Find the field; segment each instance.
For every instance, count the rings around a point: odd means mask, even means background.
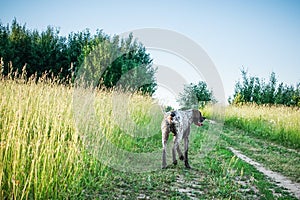
[[[234,147],[271,170],[279,172],[295,182],[300,184],[300,164],[299,155],[300,139],[299,110],[285,107],[259,107],[251,105],[240,107],[230,107],[226,109],[225,123],[214,123],[207,120],[202,128],[193,127],[190,142],[190,160],[193,170],[186,170],[182,162],[165,170],[160,170],[161,154],[161,145],[160,126],[162,111],[156,105],[152,98],[137,94],[127,94],[104,90],[76,90],[72,87],[62,85],[46,80],[38,82],[34,80],[25,83],[19,79],[14,80],[1,78],[0,84],[0,199],[188,199],[192,198],[199,199],[296,199],[291,193],[273,182],[251,165],[237,158],[227,147]],[[209,108],[203,112],[213,120],[218,117]]]
[[[236,107],[232,106],[228,107],[226,111],[225,124],[232,126],[237,127],[246,131],[257,137],[279,143],[288,147],[300,150],[300,109],[297,107],[271,106],[259,106],[252,104],[249,105]]]

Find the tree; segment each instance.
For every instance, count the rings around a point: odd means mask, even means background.
[[[3,26],[0,22],[0,56],[4,63],[1,71],[4,75],[8,75],[11,62],[14,70],[20,72],[26,64],[27,76],[35,75],[40,76],[46,72],[52,77],[58,78],[62,82],[68,82],[71,76],[73,82],[76,75],[80,77],[84,72],[85,81],[89,84],[96,84],[93,86],[104,86],[108,88],[112,88],[117,86],[136,91],[137,90],[152,95],[156,89],[156,81],[154,76],[156,71],[153,67],[152,60],[143,45],[135,40],[131,33],[126,39],[120,39],[118,35],[112,37],[106,34],[102,30],[98,30],[95,35],[91,35],[88,29],[82,32],[72,33],[65,37],[59,35],[59,29],[48,26],[46,30],[40,33],[36,30],[32,31],[26,28],[26,25],[20,25],[15,18],[11,25]]]
[[[266,104],[273,104],[275,103],[275,99],[276,85],[277,81],[276,76],[274,72],[272,72],[270,76],[269,83],[267,84],[266,85],[263,89],[263,93],[261,94],[263,94],[261,99],[261,103]]]
[[[77,72],[80,66],[82,65],[84,57],[83,52],[84,46],[85,48],[92,39],[92,37],[88,29],[85,30],[81,32],[75,33],[73,33],[73,32],[68,35],[67,42],[67,51],[68,59],[69,63],[72,63],[73,69],[69,69],[69,70],[73,70],[73,72]]]
[[[3,59],[7,61],[12,61],[14,66],[16,70],[21,71],[23,67],[27,62],[26,61],[30,59],[31,47],[31,40],[29,32],[26,28],[25,25],[22,26],[17,23],[16,19],[14,19],[11,26],[11,31],[10,31],[8,39],[9,39],[8,46],[6,47],[9,52],[7,53],[5,58]],[[8,69],[7,67],[4,73],[8,73]]]
[[[300,97],[300,82],[295,86],[297,87],[285,85],[282,83],[280,83],[277,88],[277,82],[276,73],[272,72],[269,79],[269,82],[266,84],[264,80],[257,77],[249,76],[248,75],[246,70],[242,69],[241,71],[242,75],[242,82],[237,82],[235,86],[235,92],[233,98],[230,102],[234,104],[240,104],[248,102],[253,102],[257,104],[280,104],[290,106],[295,106],[299,105]]]
[[[166,106],[164,109],[165,112],[168,112],[173,110],[175,109],[171,106]]]
[[[203,107],[209,102],[213,102],[215,101],[213,96],[212,91],[207,88],[207,84],[205,82],[201,81],[197,84],[195,84],[191,83],[187,85],[184,86],[184,88],[183,92],[179,94],[179,98],[177,100],[182,108],[194,108]]]
[[[263,86],[263,82],[262,84],[258,77],[254,77],[254,85],[252,97],[252,102],[254,102],[258,104],[261,104],[262,102],[262,92],[261,90]]]
[[[133,35],[131,33],[127,38],[123,39],[119,43],[119,37],[115,35],[112,39],[100,31],[94,39],[90,41],[84,49],[84,56],[85,58],[82,66],[81,73],[84,73],[84,79],[94,86],[104,86],[107,88],[117,87],[124,90],[131,91],[140,91],[152,95],[156,89],[156,81],[154,76],[156,71],[152,66],[152,60],[142,44],[133,39]]]
[[[11,52],[10,45],[10,41],[9,37],[10,33],[9,26],[5,26],[0,23],[0,57],[4,64],[5,63],[8,63],[10,60]],[[1,70],[3,74],[7,74],[8,70],[8,67],[5,67],[3,63],[2,69]]]
[[[235,91],[234,98],[233,102],[237,102],[242,103],[240,102],[241,100],[244,102],[254,102],[252,101],[256,98],[259,98],[259,94],[254,95],[253,92],[259,90],[259,88],[258,88],[260,84],[256,84],[257,80],[255,77],[248,77],[248,73],[245,69],[241,69],[242,79],[243,80],[241,84],[241,82],[237,82],[235,85]],[[238,98],[238,100],[235,100],[235,98]]]
[[[36,73],[39,77],[43,72],[53,73],[54,77],[60,75],[61,80],[70,73],[68,69],[70,64],[67,53],[68,53],[67,48],[66,37],[59,37],[59,30],[48,26],[46,30],[40,34],[36,30],[30,35],[32,36],[31,43],[32,43],[31,58],[26,61],[28,64],[29,75]]]
[[[48,26],[46,31],[40,33],[36,30],[32,31],[26,28],[26,25],[20,25],[15,18],[12,22],[11,26],[5,27],[1,25],[0,32],[0,38],[1,43],[0,50],[0,57],[3,57],[4,63],[8,63],[11,62],[13,67],[13,71],[21,71],[26,64],[27,77],[33,75],[31,74],[36,74],[38,76],[45,72],[52,73],[56,77],[61,74],[62,78],[66,77],[69,72],[68,70],[69,66],[69,59],[68,61],[66,38],[59,36],[59,30]],[[4,75],[7,75],[9,66],[6,64],[3,71]]]
[[[277,91],[275,97],[275,104],[282,104],[286,103],[284,101],[284,91],[285,89],[283,83],[280,83],[277,89]]]

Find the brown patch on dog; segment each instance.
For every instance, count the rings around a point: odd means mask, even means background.
[[[173,119],[173,118],[170,114],[167,118],[169,124],[171,124]]]

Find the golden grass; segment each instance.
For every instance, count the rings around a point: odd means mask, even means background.
[[[84,140],[85,136],[91,136],[100,140],[105,139],[125,149],[138,152],[153,148],[152,140],[158,141],[152,137],[159,133],[159,124],[161,112],[155,111],[155,115],[150,114],[155,109],[153,98],[135,94],[125,96],[121,105],[119,96],[125,94],[108,91],[93,91],[94,101],[92,106],[96,114],[95,120],[90,120],[87,115],[85,121],[93,123],[83,124],[85,130],[93,131],[98,127],[102,128],[95,134],[94,132],[88,133],[83,132],[78,125],[78,119],[73,119],[77,109],[74,104],[74,88],[57,84],[48,80],[38,81],[32,80],[25,83],[23,79],[5,79],[1,77],[0,82],[0,199],[63,199],[85,195],[81,193],[88,187],[99,187],[106,179],[106,174],[110,172],[106,166],[110,161],[104,162],[96,156],[105,147],[99,146],[94,152],[87,148]],[[125,117],[129,117],[132,123],[123,123],[120,117],[116,120],[117,115],[128,111]],[[140,129],[144,130],[143,135],[128,135],[129,130],[137,134]],[[142,145],[138,140],[140,136],[145,138]],[[114,111],[119,106],[122,110]],[[103,141],[98,141],[104,146]],[[88,127],[93,126],[97,123],[96,127]]]
[[[235,106],[228,106],[226,109],[225,123],[241,128],[252,133],[257,136],[265,138],[271,140],[296,148],[300,148],[300,109],[296,107],[276,106],[261,106],[250,104],[251,105]]]
[[[0,83],[0,132],[1,134],[0,139],[1,143],[0,148],[0,198],[6,197],[15,199],[32,198],[40,199],[53,194],[58,195],[52,192],[54,187],[60,190],[67,189],[72,181],[78,177],[76,175],[80,169],[80,146],[77,133],[74,128],[74,124],[72,118],[72,98],[70,88],[51,84],[39,84],[31,83],[25,84],[10,80],[2,80]]]

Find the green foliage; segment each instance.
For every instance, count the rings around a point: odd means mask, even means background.
[[[156,71],[152,65],[152,60],[142,44],[133,39],[132,33],[126,38],[119,38],[119,36],[111,37],[100,30],[93,36],[87,29],[85,31],[76,33],[70,33],[68,37],[59,36],[59,30],[52,27],[48,26],[46,30],[40,33],[35,30],[32,31],[21,25],[14,19],[11,25],[4,26],[0,22],[0,58],[3,58],[3,64],[2,74],[8,75],[11,70],[21,72],[26,65],[26,76],[29,77],[33,75],[40,77],[46,72],[50,77],[57,77],[63,82],[69,81],[72,76],[72,80],[84,70],[86,81],[94,81],[97,86],[101,85],[107,88],[111,88],[117,85],[121,86],[152,95],[156,89],[156,82],[154,75]]]
[[[213,96],[212,91],[207,88],[207,84],[205,82],[201,81],[197,84],[190,83],[190,84],[184,86],[184,90],[183,92],[179,94],[179,98],[177,100],[182,108],[194,108],[194,107],[198,109],[198,107],[204,107],[208,102],[212,102],[214,101],[214,97]]]
[[[165,107],[164,111],[167,112],[174,110],[174,108],[170,106],[166,106],[168,107]]]
[[[258,77],[248,76],[247,70],[243,69],[241,70],[242,76],[242,82],[237,82],[235,86],[235,92],[233,96],[233,100],[229,102],[236,105],[250,102],[258,104],[278,104],[290,106],[298,106],[300,99],[300,86],[299,88],[300,83],[298,83],[296,89],[292,86],[288,86],[281,83],[277,86],[278,81],[274,72],[271,73],[269,80],[266,84],[263,79],[259,79]]]
[[[99,32],[84,48],[84,59],[81,70],[78,74],[84,73],[84,80],[95,86],[104,86],[107,88],[117,87],[119,89],[123,89],[133,91],[140,91],[151,95],[155,92],[156,86],[154,75],[156,71],[152,66],[152,60],[142,44],[133,39],[133,35],[131,33],[128,38],[124,38],[120,39],[117,35],[111,38],[101,32]]]
[[[14,71],[21,71],[25,65],[28,77],[36,73],[37,76],[40,76],[46,71],[53,74],[55,76],[62,78],[66,78],[69,74],[68,70],[70,65],[69,57],[67,53],[67,49],[66,38],[59,36],[59,31],[49,26],[46,30],[40,33],[28,30],[25,25],[22,26],[14,19],[11,26],[7,25],[5,28],[1,23],[0,26],[0,57],[2,57],[5,64],[3,67],[3,74],[7,75],[10,70],[9,62],[13,62]]]

